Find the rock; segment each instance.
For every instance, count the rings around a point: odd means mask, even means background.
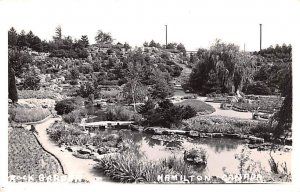
[[[97,151],[96,150],[95,146],[88,144],[86,146],[87,149],[93,152]]]
[[[148,127],[144,129],[145,134],[146,133],[153,134],[162,135],[164,130],[165,132],[167,129],[166,128],[156,127]]]
[[[286,138],[285,140],[285,144],[288,145],[292,145],[292,138],[290,137],[291,138]]]
[[[242,142],[246,144],[250,143],[250,140],[248,139],[244,139]]]
[[[214,138],[218,138],[223,137],[223,134],[221,133],[212,133],[211,137],[212,136]]]
[[[134,131],[142,131],[143,129],[143,127],[142,126],[134,125],[131,124],[130,127],[131,130]]]
[[[207,138],[208,136],[204,133],[199,133],[199,137],[202,138]]]
[[[191,164],[196,166],[198,167],[202,167],[202,168],[206,167],[207,163],[207,152],[203,149],[192,149],[190,150],[185,150],[184,153],[184,161]]]
[[[250,144],[263,143],[264,143],[264,139],[263,138],[259,138],[254,136],[249,136],[248,139],[250,140]]]
[[[66,150],[70,152],[74,152],[73,148],[69,146],[65,148]]]
[[[82,148],[76,151],[80,154],[86,155],[84,154],[91,154],[91,151],[90,150],[85,148]]]
[[[259,147],[259,145],[257,144],[249,144],[248,147],[250,149],[254,149]]]
[[[242,139],[248,139],[248,135],[239,135],[239,138]]]
[[[199,132],[197,131],[190,131],[186,132],[187,134],[187,136],[192,137],[199,137]]]
[[[239,134],[229,134],[227,133],[223,135],[229,138],[237,139],[241,137],[240,136]]]

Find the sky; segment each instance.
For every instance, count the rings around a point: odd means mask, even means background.
[[[153,39],[161,44],[165,44],[165,25],[168,25],[168,42],[180,42],[184,44],[188,50],[193,51],[199,48],[208,48],[216,39],[220,39],[228,43],[234,43],[244,50],[244,44],[247,51],[254,51],[259,50],[259,24],[262,23],[262,47],[266,48],[272,45],[285,43],[292,44],[296,34],[295,29],[299,22],[300,16],[300,0],[50,0],[0,0],[1,11],[5,16],[5,25],[7,30],[12,26],[19,32],[23,29],[27,32],[31,30],[42,39],[51,40],[57,26],[61,25],[63,35],[72,37],[78,39],[83,35],[88,35],[90,43],[94,43],[94,38],[98,29],[111,33],[116,42],[127,42],[133,46],[140,46],[146,41],[150,41]]]

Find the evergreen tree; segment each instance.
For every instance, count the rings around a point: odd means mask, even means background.
[[[9,67],[8,75],[9,73],[8,80],[8,86],[9,98],[13,101],[11,102],[16,103],[18,100],[18,95],[16,86],[15,77],[15,73],[12,67]]]
[[[18,35],[16,31],[12,26],[11,28],[8,32],[8,45],[12,47],[17,45],[18,39]]]

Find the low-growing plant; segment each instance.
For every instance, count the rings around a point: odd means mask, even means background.
[[[187,106],[191,106],[196,112],[202,112],[206,114],[209,114],[215,112],[215,109],[210,105],[202,101],[198,100],[196,100],[188,99],[176,104],[177,105]]]
[[[27,108],[15,107],[13,108],[9,108],[8,113],[10,116],[10,120],[13,121],[20,123],[30,122],[34,122],[42,120],[51,115],[50,111],[48,109],[42,108]]]
[[[41,99],[60,99],[61,97],[62,96],[58,93],[52,91],[44,90],[20,90],[19,89],[18,94],[19,99],[28,99],[32,98]]]

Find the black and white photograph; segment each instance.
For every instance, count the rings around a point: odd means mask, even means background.
[[[294,102],[296,82],[295,64],[297,27],[300,17],[300,0],[98,0],[0,0],[2,24],[1,31],[1,61],[3,114],[1,120],[4,142],[2,143],[5,174],[0,183],[1,190],[6,191],[6,186],[30,185],[39,184],[41,191],[44,184],[91,185],[141,184],[141,189],[147,184],[175,186],[193,184],[195,190],[216,185],[221,187],[226,184],[247,186],[251,184],[286,186],[290,191],[294,191],[296,163],[293,159],[296,155],[295,135],[297,112]]]

